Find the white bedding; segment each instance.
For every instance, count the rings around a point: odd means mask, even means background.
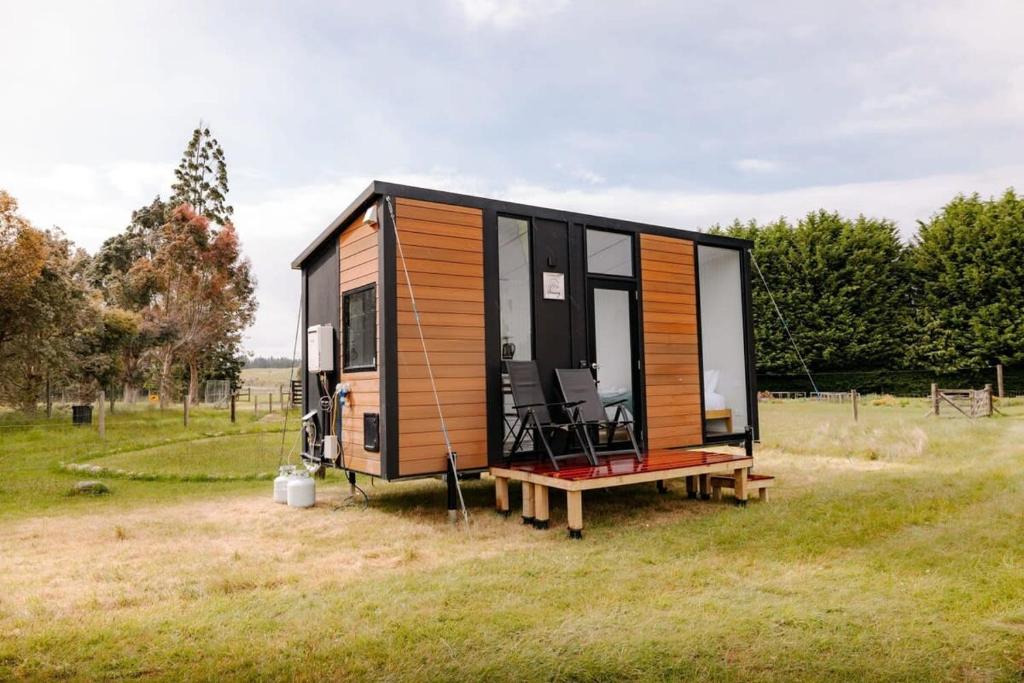
[[[719,371],[713,369],[704,371],[704,404],[705,410],[721,410],[727,408],[724,396],[716,392],[719,376]]]

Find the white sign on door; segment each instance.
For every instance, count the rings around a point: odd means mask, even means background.
[[[543,298],[553,300],[565,300],[564,277],[564,273],[548,272],[543,272]]]

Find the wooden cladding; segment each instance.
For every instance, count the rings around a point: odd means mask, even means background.
[[[349,383],[351,391],[344,408],[340,438],[345,466],[357,471],[379,476],[381,472],[380,454],[366,451],[363,447],[363,417],[365,413],[380,413],[380,391],[379,370],[367,371],[339,372],[339,383]],[[343,229],[339,238],[340,286],[343,301],[344,293],[369,284],[377,284],[377,331],[378,349],[376,355],[380,363],[380,289],[378,279],[379,242],[380,236],[377,227],[362,223],[361,215]],[[344,348],[343,330],[339,330],[340,348]]]
[[[647,444],[650,449],[701,444],[703,440],[701,405],[695,265],[695,249],[692,241],[648,234],[640,234],[647,429]]]
[[[485,359],[483,251],[483,215],[479,209],[399,198],[395,202],[401,252],[396,249],[397,329],[398,358],[399,476],[442,473],[447,469],[445,445],[405,273],[407,269],[420,316],[420,321],[448,430],[461,469],[487,466],[486,370]]]

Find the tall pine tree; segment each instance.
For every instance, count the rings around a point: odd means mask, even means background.
[[[183,157],[175,172],[176,181],[172,186],[171,206],[187,204],[197,213],[220,225],[224,225],[228,223],[234,210],[227,202],[228,185],[227,168],[224,152],[219,143],[212,135],[209,129],[200,123],[186,147]]]

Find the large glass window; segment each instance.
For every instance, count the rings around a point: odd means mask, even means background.
[[[587,267],[589,273],[633,277],[633,262],[632,235],[592,229],[587,229],[586,234],[587,258]]]
[[[372,284],[343,293],[342,317],[343,371],[376,370],[377,361],[376,286]]]
[[[704,402],[708,433],[742,432],[749,423],[746,366],[741,259],[742,252],[736,249],[711,247],[700,245],[698,249],[701,336],[704,377]]]
[[[529,222],[523,219],[500,216],[498,220],[499,246],[499,290],[500,302],[501,360],[528,360],[532,358],[531,277],[530,240]]]

